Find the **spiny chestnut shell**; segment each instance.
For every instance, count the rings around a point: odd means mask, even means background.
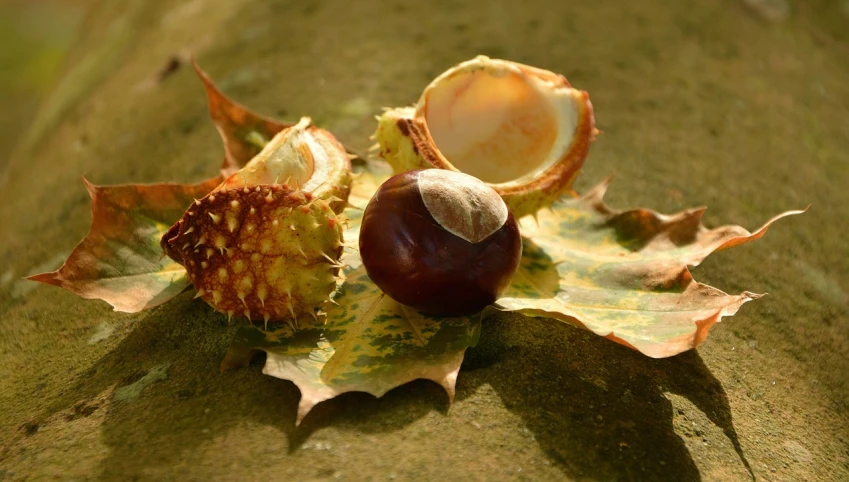
[[[185,266],[189,279],[198,291],[198,295],[218,311],[258,321],[271,321],[309,319],[336,286],[337,261],[342,251],[342,227],[328,203],[300,190],[294,190],[285,185],[264,185],[249,188],[215,191],[193,204],[184,215],[163,237],[161,244],[167,255]]]
[[[177,222],[163,236],[161,244],[166,254],[186,268],[188,277],[197,290],[197,295],[218,311],[266,323],[286,320],[296,326],[303,319],[317,318],[318,310],[336,288],[343,243],[342,227],[337,214],[344,209],[351,184],[350,160],[344,149],[330,133],[313,126],[309,118],[302,118],[298,123],[277,133],[257,155],[205,197],[194,202]]]
[[[429,314],[448,316],[458,316],[475,312],[493,303],[508,286],[521,258],[522,246],[517,223],[509,210],[503,224],[493,233],[479,242],[471,242],[449,231],[438,222],[426,205],[419,182],[419,175],[423,169],[394,175],[379,188],[369,203],[363,215],[359,239],[360,254],[367,272],[372,281],[394,300]],[[449,177],[471,178],[464,174],[440,170]],[[472,220],[481,213],[471,212]],[[485,184],[474,179],[488,190]]]

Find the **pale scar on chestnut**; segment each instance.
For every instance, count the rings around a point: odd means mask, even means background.
[[[507,206],[496,192],[478,179],[466,174],[436,169],[421,170],[418,175],[419,192],[428,211],[444,229],[472,243],[479,243],[494,233],[504,225],[508,216]]]

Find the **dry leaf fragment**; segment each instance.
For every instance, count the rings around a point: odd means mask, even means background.
[[[193,60],[193,68],[204,85],[206,91],[209,107],[209,113],[223,141],[225,150],[225,158],[221,168],[222,174],[226,177],[231,175],[243,167],[260,152],[266,143],[276,134],[286,128],[295,125],[258,114],[229,98],[220,91],[207,73],[200,68],[197,62]]]
[[[62,267],[58,271],[31,276],[27,279],[62,287],[86,299],[101,299],[112,305],[116,311],[136,312],[156,306],[171,299],[188,286],[185,269],[164,255],[158,241],[164,233],[182,214],[185,208],[196,198],[202,197],[223,181],[220,176],[193,185],[171,184],[99,186],[84,181],[92,200],[92,225],[89,233],[75,248]]]
[[[259,114],[227,97],[215,84],[209,75],[193,60],[193,68],[204,85],[207,96],[210,116],[216,126],[225,148],[225,158],[221,167],[222,176],[228,177],[242,168],[261,151],[266,144],[278,133],[282,130],[296,125],[296,123],[282,121]],[[357,158],[361,156],[348,149],[348,153],[351,158]]]

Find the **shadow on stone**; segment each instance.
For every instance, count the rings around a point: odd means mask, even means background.
[[[728,399],[721,385],[705,366],[697,352],[691,351],[669,359],[655,360],[586,332],[552,320],[530,319],[515,315],[485,319],[479,346],[468,350],[458,383],[458,399],[469,397],[482,385],[490,385],[501,398],[506,408],[521,417],[539,445],[570,478],[589,478],[593,480],[699,480],[701,476],[686,446],[673,427],[673,406],[663,393],[670,392],[686,398],[708,416],[729,438],[748,473],[752,473],[738,440],[732,421]]]
[[[207,448],[225,444],[229,432],[243,428],[254,431],[256,448],[261,449],[269,436],[285,437],[286,441],[266,444],[275,447],[287,446],[290,454],[296,452],[317,429],[332,425],[373,432],[398,430],[435,409],[447,414],[448,404],[443,388],[431,382],[417,381],[391,391],[379,400],[365,393],[349,393],[318,405],[298,428],[294,424],[300,392],[293,383],[263,375],[261,369],[264,356],[256,356],[249,367],[220,373],[219,366],[238,325],[228,326],[226,316],[213,312],[202,303],[189,301],[192,294],[183,294],[179,299],[155,309],[133,325],[125,338],[106,355],[90,364],[45,412],[38,414],[20,429],[20,437],[40,436],[37,429],[47,424],[60,423],[106,411],[101,428],[104,444],[109,447],[99,477],[111,480],[129,480],[139,476],[139,467],[177,468],[196,457]]]
[[[391,390],[382,397],[378,398],[364,392],[350,392],[320,403],[313,408],[289,438],[289,454],[297,452],[317,430],[331,426],[340,430],[362,433],[376,433],[400,430],[436,410],[447,417],[449,410],[449,404],[444,389],[432,381],[419,379]],[[286,414],[294,419],[295,409]]]

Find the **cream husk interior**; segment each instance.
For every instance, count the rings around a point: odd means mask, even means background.
[[[532,179],[559,160],[569,150],[578,122],[578,107],[574,97],[576,90],[566,87],[555,87],[551,82],[529,75],[517,66],[507,62],[479,57],[463,63],[434,80],[426,90],[417,106],[417,115],[424,118],[437,149],[455,168],[491,184],[520,183]]]
[[[329,169],[326,151],[308,130],[312,120],[304,117],[295,125],[276,134],[257,156],[252,159],[239,171],[231,176],[218,190],[266,184],[286,183],[310,192],[328,177],[325,173],[316,171]]]

